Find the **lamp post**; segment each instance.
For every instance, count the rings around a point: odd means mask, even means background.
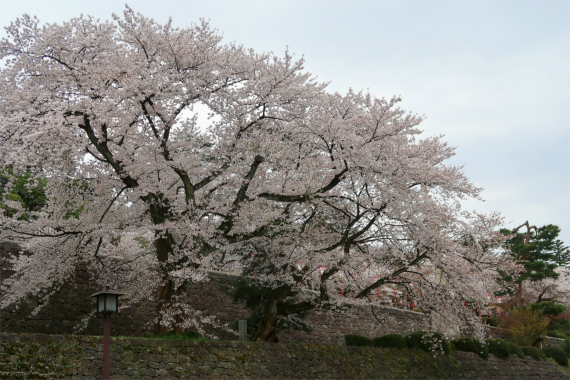
[[[118,312],[118,297],[125,294],[112,290],[107,286],[105,290],[92,295],[91,297],[96,297],[97,313],[103,315],[104,323],[103,350],[103,380],[109,380],[110,372],[110,318],[112,314]]]

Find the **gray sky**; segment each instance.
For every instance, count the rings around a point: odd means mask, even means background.
[[[506,219],[505,227],[512,228],[526,221],[536,225],[555,224],[562,228],[561,239],[570,246],[570,2],[549,0],[535,1],[516,0],[474,1],[467,0],[445,1],[414,0],[386,1],[246,0],[224,1],[130,0],[129,6],[163,24],[172,16],[174,25],[185,26],[204,17],[224,35],[224,42],[235,42],[259,51],[272,51],[280,55],[287,49],[298,57],[304,56],[307,70],[330,84],[329,90],[344,93],[351,87],[356,90],[367,90],[379,97],[403,96],[402,108],[427,117],[422,126],[426,135],[446,135],[445,140],[458,150],[452,163],[464,166],[465,173],[476,185],[484,188],[485,202],[468,201],[465,207],[479,211],[500,211]],[[44,22],[62,22],[83,13],[102,19],[111,19],[111,13],[122,14],[124,1],[34,0],[4,1],[0,15],[0,25],[5,26],[24,13],[37,16]]]

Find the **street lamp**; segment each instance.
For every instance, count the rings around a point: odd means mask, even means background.
[[[112,290],[107,286],[105,290],[92,295],[91,297],[96,297],[96,301],[97,313],[103,315],[104,321],[103,351],[103,380],[108,380],[110,375],[110,318],[112,314],[118,312],[118,304],[119,306],[118,297],[125,294]]]

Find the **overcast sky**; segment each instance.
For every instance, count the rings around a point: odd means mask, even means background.
[[[246,0],[224,1],[130,0],[129,6],[161,23],[172,17],[174,25],[184,27],[205,17],[224,37],[224,42],[234,42],[259,51],[272,51],[281,56],[287,48],[298,57],[304,56],[306,70],[317,76],[320,81],[330,82],[329,90],[344,93],[350,88],[369,91],[379,97],[403,96],[402,108],[427,117],[422,124],[425,135],[446,135],[445,140],[458,149],[452,164],[464,165],[464,172],[478,186],[483,187],[485,202],[471,201],[466,203],[467,208],[485,212],[500,211],[506,219],[505,227],[512,228],[527,221],[534,225],[556,224],[562,228],[561,239],[570,246],[570,1],[504,1],[436,1],[422,0],[376,1]],[[22,14],[37,15],[42,22],[59,23],[84,13],[103,20],[111,19],[111,13],[122,14],[125,2],[106,0],[33,1],[19,0],[1,3],[0,25],[5,26]]]

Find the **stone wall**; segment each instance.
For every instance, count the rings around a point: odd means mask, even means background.
[[[419,379],[504,379],[547,380],[568,379],[568,374],[552,361],[536,361],[530,358],[521,359],[512,356],[507,360],[501,360],[492,356],[486,361],[471,353],[455,352],[448,356],[441,355],[435,356],[416,350],[386,349],[371,347],[326,346],[307,343],[271,344],[267,343],[215,341],[197,342],[134,338],[124,339],[113,337],[111,347],[111,379],[139,379],[143,380],[174,379],[322,379],[327,378],[356,379]],[[40,334],[0,334],[0,379],[42,379],[91,380],[102,376],[102,350],[101,337],[81,336],[52,336]]]
[[[543,342],[542,342],[544,347],[556,347],[562,349],[563,349],[563,347],[564,339],[549,337],[543,337]]]
[[[344,334],[356,334],[375,337],[391,333],[406,335],[414,331],[425,329],[428,320],[424,314],[376,305],[372,305],[368,307],[354,307],[343,313],[333,312],[326,310],[317,310],[311,311],[305,320],[311,328],[309,332],[294,330],[286,330],[279,333],[280,341],[285,342],[291,342],[298,341],[325,344],[331,344],[344,345]]]
[[[33,315],[33,311],[40,303],[41,299],[34,297],[30,297],[19,304],[0,311],[0,331],[6,332],[59,334],[68,333],[81,333],[95,335],[101,331],[102,321],[94,314],[95,302],[90,296],[100,290],[90,286],[90,276],[86,270],[80,268],[74,274],[75,278],[67,283],[49,297],[49,302],[37,313]],[[129,336],[139,336],[149,329],[147,322],[156,306],[154,302],[147,301],[142,303],[136,308],[128,309],[123,313],[113,316],[113,328],[115,334]],[[0,247],[0,277],[4,279],[12,274],[6,263],[9,252],[18,251],[18,246],[4,242]]]
[[[74,275],[75,279],[69,282],[58,291],[51,295],[49,303],[36,314],[32,315],[40,300],[36,298],[29,298],[17,306],[0,311],[0,331],[18,333],[72,334],[99,335],[102,330],[102,320],[94,314],[94,301],[90,296],[100,290],[91,286],[89,274],[86,270],[79,268]],[[324,344],[344,344],[344,334],[359,334],[373,337],[389,333],[398,333],[405,334],[425,327],[428,322],[425,314],[376,305],[367,307],[351,308],[347,312],[341,313],[324,310],[312,310],[306,318],[310,331],[285,330],[277,332],[281,342],[299,341]],[[188,293],[192,306],[207,315],[213,315],[223,324],[229,324],[239,319],[246,319],[250,312],[241,304],[233,303],[230,294],[235,275],[218,272],[209,272],[210,281],[194,284],[189,288]],[[155,317],[156,301],[146,301],[122,310],[112,317],[112,335],[117,336],[143,336],[153,331],[149,321]],[[8,253],[18,251],[17,245],[6,243],[0,245],[0,279],[11,275],[7,265]],[[224,340],[237,340],[237,335],[222,329],[205,326],[206,332],[213,334]]]

